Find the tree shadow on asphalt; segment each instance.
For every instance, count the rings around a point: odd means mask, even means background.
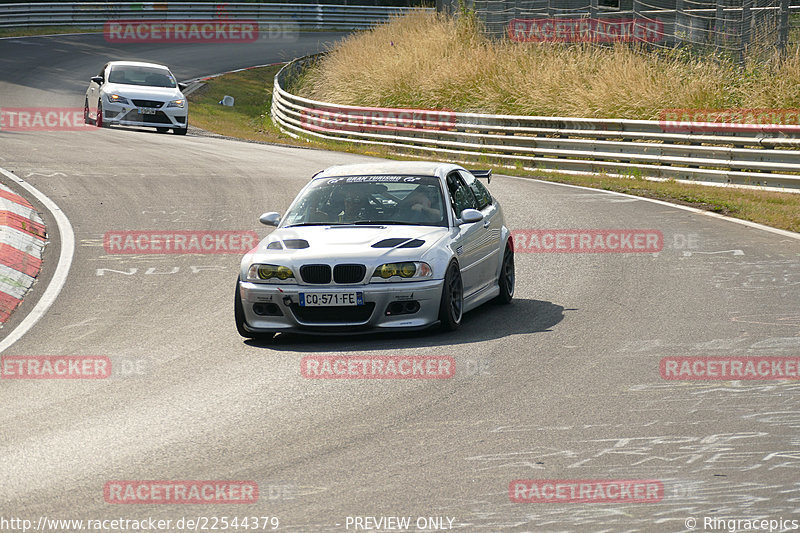
[[[564,318],[564,307],[546,301],[527,299],[514,299],[510,305],[496,305],[488,303],[464,315],[461,326],[456,332],[441,332],[438,327],[419,332],[402,332],[358,334],[344,336],[336,335],[324,336],[283,333],[270,340],[262,341],[253,339],[244,341],[249,346],[279,351],[296,352],[310,352],[367,351],[455,345],[475,343],[522,334],[548,332]]]

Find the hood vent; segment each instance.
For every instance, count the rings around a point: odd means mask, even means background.
[[[309,248],[309,242],[303,239],[288,239],[283,241],[284,246],[288,249],[302,249]]]
[[[308,241],[301,239],[289,239],[282,241],[274,241],[268,244],[266,248],[270,250],[295,249],[305,249],[310,247]]]
[[[422,246],[425,241],[419,239],[397,238],[391,238],[389,239],[385,239],[372,245],[373,248],[417,248]]]

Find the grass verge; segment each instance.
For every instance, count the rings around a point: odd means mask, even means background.
[[[188,97],[191,104],[190,121],[192,125],[217,134],[248,140],[350,152],[387,158],[405,158],[437,159],[429,155],[400,152],[380,146],[364,146],[347,143],[316,140],[298,140],[285,135],[272,123],[269,114],[272,99],[273,79],[280,66],[271,66],[224,75],[208,81],[205,86]],[[466,164],[467,168],[485,168],[491,165],[497,173],[530,177],[653,198],[694,207],[795,232],[800,232],[800,194],[704,186],[671,181],[659,182],[636,178],[616,178],[603,175],[584,176],[551,173],[517,167],[513,168],[482,162],[478,164]],[[235,98],[234,107],[225,107],[218,103],[226,94]]]
[[[102,33],[104,28],[84,28],[73,26],[43,26],[40,27],[6,28],[0,29],[0,38],[5,37],[18,37],[27,36],[50,35],[81,33]]]

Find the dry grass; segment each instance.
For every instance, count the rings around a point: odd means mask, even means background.
[[[647,54],[623,44],[612,48],[493,41],[483,36],[475,22],[467,17],[458,20],[428,13],[416,12],[344,39],[313,69],[304,76],[296,88],[302,94],[316,99],[356,105],[434,108],[529,115],[656,119],[664,108],[800,107],[800,48],[795,47],[783,61],[773,54],[764,59],[763,52],[742,71],[733,62],[717,57],[698,57],[681,50]]]

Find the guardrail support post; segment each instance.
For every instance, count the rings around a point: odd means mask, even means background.
[[[724,11],[723,0],[716,0],[716,10],[714,22],[714,38],[715,48],[718,53],[723,43],[724,19]]]
[[[779,15],[780,19],[779,44],[779,49],[782,55],[786,52],[789,34],[789,14],[790,0],[780,0],[780,11]]]
[[[740,31],[741,35],[741,65],[744,66],[747,52],[751,38],[752,13],[751,9],[753,5],[753,0],[743,0],[742,5],[741,27]]]

